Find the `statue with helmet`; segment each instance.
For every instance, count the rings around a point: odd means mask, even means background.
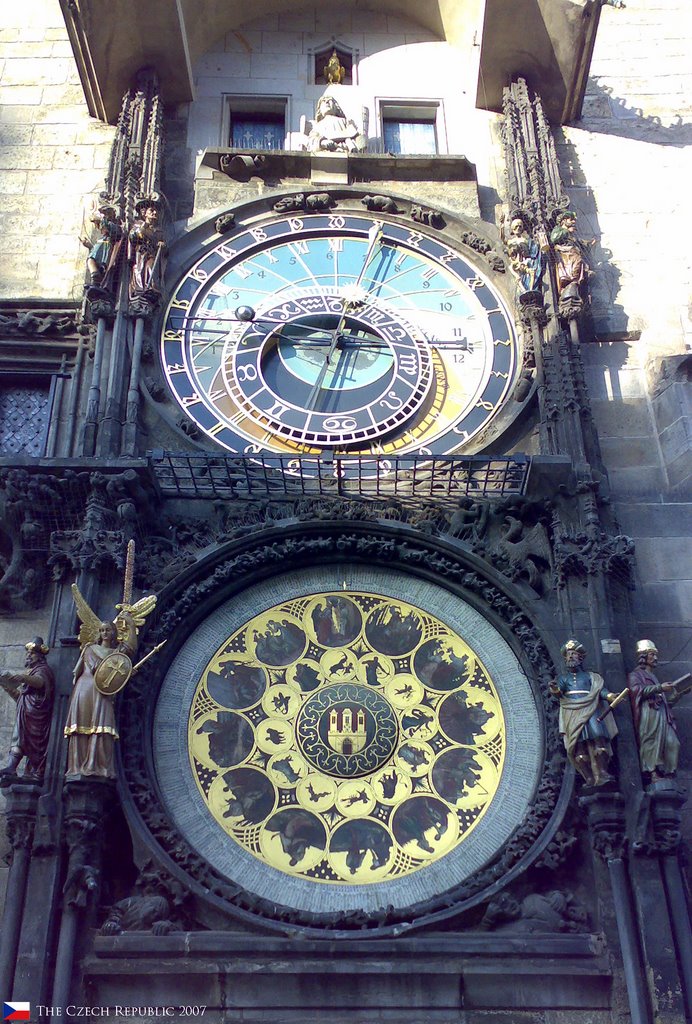
[[[6,779],[14,777],[23,758],[27,758],[23,777],[40,779],[44,776],[53,707],[55,684],[54,675],[46,659],[49,649],[44,643],[42,637],[37,637],[25,644],[25,672],[0,672],[0,685],[16,703],[16,713],[7,763],[0,771],[0,776]]]
[[[628,675],[628,686],[636,734],[638,742],[641,772],[650,774],[653,780],[674,776],[677,770],[680,746],[676,724],[669,705],[692,687],[680,691],[677,687],[691,678],[690,672],[671,683],[660,683],[653,671],[658,661],[658,650],[651,640],[644,639],[637,642],[638,667]]]
[[[612,752],[611,741],[617,733],[617,727],[610,711],[620,695],[608,691],[600,674],[583,669],[586,652],[582,644],[571,638],[560,648],[567,670],[550,685],[551,693],[560,699],[559,726],[568,758],[588,786],[599,786],[615,781],[609,769]]]

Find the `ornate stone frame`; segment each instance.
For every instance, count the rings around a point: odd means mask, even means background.
[[[161,661],[148,663],[127,688],[120,709],[123,804],[140,858],[151,858],[161,872],[187,884],[193,895],[193,915],[204,927],[233,927],[231,922],[281,933],[350,934],[357,928],[382,936],[400,933],[451,918],[491,897],[530,865],[545,848],[559,827],[571,793],[573,775],[564,771],[564,754],[548,692],[548,683],[555,673],[552,658],[540,631],[523,608],[518,593],[485,564],[452,541],[433,538],[397,524],[312,520],[285,524],[237,540],[210,553],[160,595],[160,615],[150,642],[169,638]],[[403,908],[321,914],[303,912],[265,900],[228,881],[202,858],[171,823],[155,778],[151,741],[154,711],[159,687],[167,668],[184,641],[211,610],[246,587],[271,576],[311,564],[348,562],[386,565],[429,580],[457,594],[485,616],[511,646],[534,688],[538,705],[545,708],[545,760],[529,813],[496,857],[471,879],[419,904]]]

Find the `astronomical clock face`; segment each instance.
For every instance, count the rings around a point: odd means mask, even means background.
[[[160,698],[154,733],[158,777],[173,815],[194,847],[228,876],[259,895],[303,908],[346,908],[412,902],[445,889],[480,865],[517,823],[506,803],[512,785],[514,810],[521,815],[534,782],[540,752],[539,727],[519,745],[515,714],[528,687],[517,688],[518,665],[502,640],[477,613],[432,584],[416,581],[411,599],[404,600],[401,574],[353,567],[350,583],[329,586],[331,571],[315,569],[253,588],[239,610],[233,601],[192,637],[174,664]],[[432,614],[429,600],[443,596],[442,609]],[[537,714],[532,706],[521,706],[527,722]],[[491,640],[489,660],[483,653]]]
[[[249,454],[263,452],[314,454],[326,448],[343,455],[442,454],[469,447],[501,406],[513,383],[517,365],[516,339],[505,305],[484,274],[469,260],[440,240],[403,224],[378,221],[366,215],[346,213],[282,217],[227,237],[199,260],[177,286],[166,313],[161,347],[163,367],[173,396],[198,429],[228,451]]]

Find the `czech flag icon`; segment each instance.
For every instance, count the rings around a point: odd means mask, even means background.
[[[15,1002],[13,1003],[3,1003],[3,1021],[30,1021],[30,1002]]]

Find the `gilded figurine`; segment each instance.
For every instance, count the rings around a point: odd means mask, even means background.
[[[1,776],[14,776],[23,758],[27,758],[23,777],[41,779],[45,772],[46,760],[54,698],[55,684],[54,675],[46,659],[49,650],[40,636],[25,644],[25,673],[0,672],[0,684],[16,703],[16,713],[8,760],[0,772]]]
[[[129,235],[130,250],[129,255],[131,266],[129,295],[131,299],[142,298],[158,299],[161,293],[166,247],[162,230],[159,223],[159,211],[157,203],[151,199],[144,199],[137,203],[136,208],[138,217]]]
[[[550,687],[551,693],[560,699],[559,727],[568,758],[588,786],[601,786],[615,780],[608,769],[612,753],[611,741],[617,733],[617,727],[609,710],[619,696],[607,690],[602,677],[597,673],[584,670],[583,665],[586,655],[585,647],[576,640],[570,639],[563,645],[561,652],[565,662],[566,672],[555,680]]]
[[[110,287],[111,279],[122,237],[122,231],[118,218],[117,211],[113,205],[103,204],[91,214],[90,221],[98,231],[98,238],[94,243],[85,236],[80,237],[80,241],[89,251],[86,263],[91,287],[105,289]]]
[[[653,642],[645,639],[637,642],[638,667],[628,675],[628,686],[636,734],[638,741],[640,761],[642,772],[650,774],[653,780],[675,775],[678,763],[680,744],[675,721],[669,705],[681,695],[678,686],[691,678],[689,673],[672,682],[660,683],[653,671],[658,663],[658,650]]]
[[[332,53],[326,65],[324,66],[323,71],[325,82],[329,84],[342,84],[347,70],[341,64],[336,49],[333,49]]]
[[[123,602],[117,606],[118,613],[114,621],[101,621],[88,605],[76,584],[72,585],[73,597],[81,624],[79,635],[81,650],[74,672],[74,681],[63,734],[68,739],[67,779],[74,779],[83,776],[114,778],[114,743],[118,738],[113,699],[143,662],[162,646],[156,648],[133,668],[131,660],[137,650],[139,629],[156,605],[156,595],[146,596],[131,604],[131,582],[133,573],[134,543],[129,542]]]

